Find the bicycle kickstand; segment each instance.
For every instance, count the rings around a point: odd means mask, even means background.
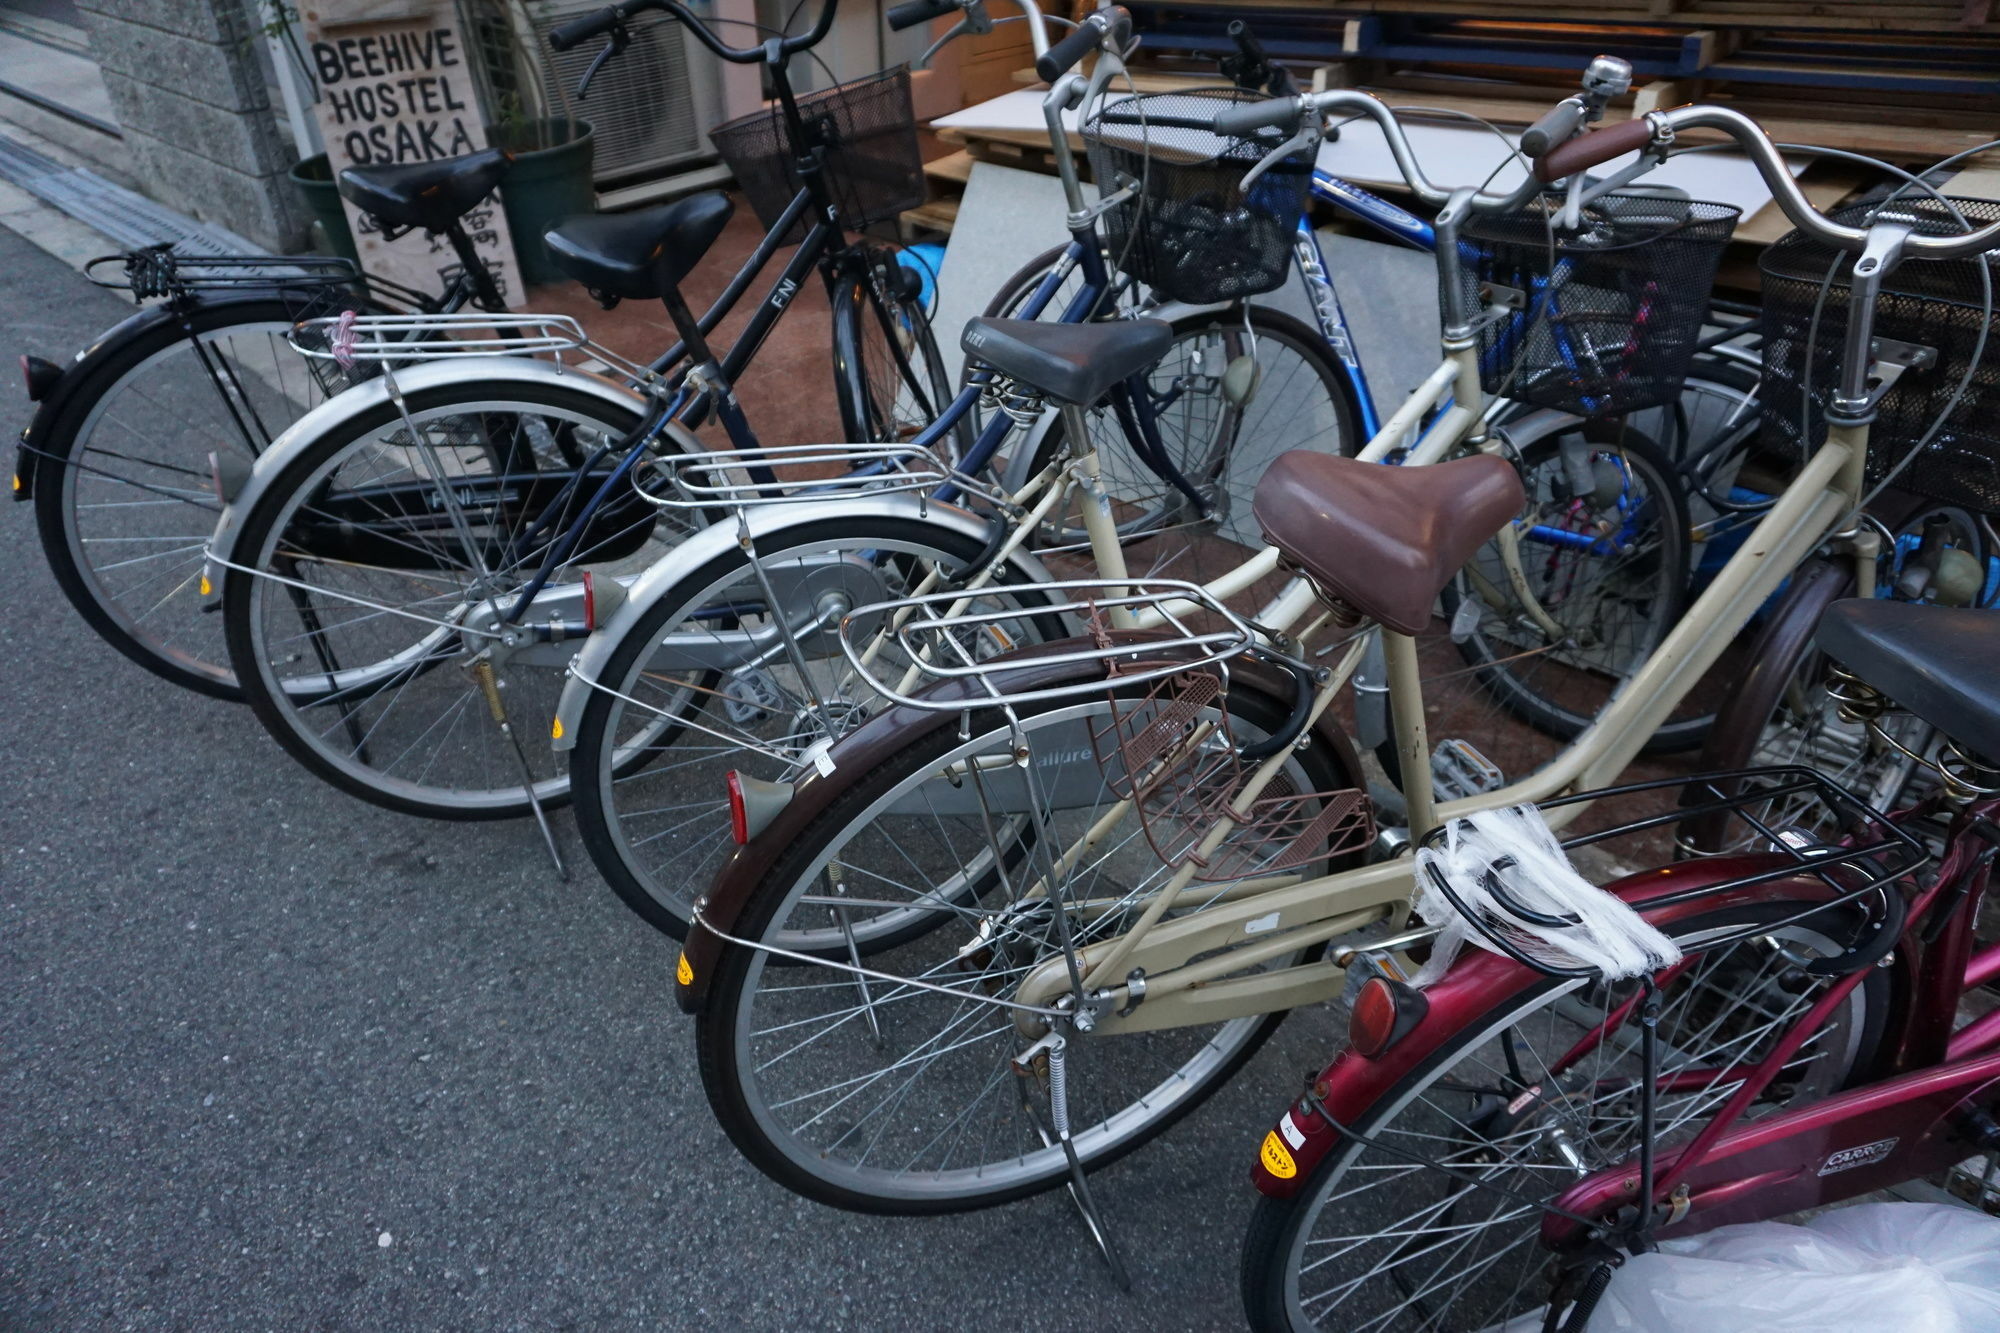
[[[493,720],[511,745],[522,775],[526,795],[536,823],[559,878],[567,883],[569,875],[553,834],[545,809],[536,793],[533,772],[519,738],[509,719],[490,660],[482,657],[472,665],[472,672],[483,694]]]
[[[1130,1292],[1131,1279],[1101,1212],[1097,1207],[1072,1139],[1067,1105],[1066,1038],[1060,1033],[1049,1033],[1015,1059],[1016,1069],[1029,1075],[1038,1056],[1046,1059],[1050,1119],[1055,1141],[1061,1145],[1068,1167],[1067,1192],[1119,1290]],[[1045,1144],[1050,1138],[1028,1098],[1024,1077],[1020,1089],[1024,1109],[1034,1119]]]

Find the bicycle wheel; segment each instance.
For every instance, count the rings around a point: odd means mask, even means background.
[[[919,276],[902,267],[888,248],[871,249],[835,289],[833,308],[835,371],[845,431],[849,440],[905,444],[940,416],[954,395],[921,300]],[[951,458],[961,457],[972,447],[972,423],[969,415],[943,441]]]
[[[1895,811],[1935,788],[1934,771],[1911,755],[1927,755],[1939,741],[1935,728],[1909,713],[1886,713],[1875,725],[1890,738],[1887,742],[1862,723],[1845,718],[1827,688],[1830,664],[1814,645],[1812,637],[1824,608],[1853,591],[1853,574],[1844,564],[1813,560],[1797,571],[1747,655],[1748,664],[1700,759],[1700,771],[1713,772],[1764,764],[1802,764],[1823,772],[1875,808]],[[1753,807],[1753,813],[1770,828],[1793,828],[1817,840],[1838,835],[1817,805],[1791,800]],[[1739,828],[1733,844],[1724,821],[1711,818],[1687,822],[1679,832],[1679,842],[1690,851],[1715,852],[1749,844]],[[1977,521],[1960,509],[1937,509],[1952,520],[1948,542],[1972,554],[1974,568],[1985,568],[1984,544]],[[1924,513],[1904,524],[1904,531],[1921,530]],[[1890,592],[1886,579],[1878,595]]]
[[[723,858],[732,850],[725,778],[730,770],[770,781],[793,781],[810,768],[808,753],[822,740],[838,738],[879,710],[880,700],[855,674],[831,630],[834,619],[854,608],[910,594],[927,574],[959,575],[978,565],[983,544],[952,530],[912,520],[862,522],[827,520],[782,530],[758,543],[755,571],[747,554],[733,546],[690,576],[629,629],[598,672],[596,689],[578,722],[570,761],[579,831],[600,872],[632,909],[657,928],[683,939],[695,898],[705,892]],[[1060,617],[1032,615],[1049,598],[1030,587],[1009,594],[1025,610],[1021,622],[987,630],[988,652],[1064,635]],[[775,632],[782,620],[797,631],[789,646]],[[766,587],[790,613],[775,614]]]
[[[1574,739],[1593,721],[1615,690],[1641,666],[1679,620],[1686,595],[1688,522],[1685,495],[1674,471],[1651,443],[1630,430],[1608,433],[1600,445],[1588,429],[1536,442],[1521,451],[1518,463],[1530,501],[1517,530],[1520,564],[1534,603],[1561,632],[1556,638],[1512,586],[1497,543],[1489,543],[1443,593],[1440,607],[1459,656],[1486,693],[1509,713],[1553,738]],[[1700,742],[1712,719],[1708,715],[1686,716],[1685,706],[1648,741],[1648,753],[1682,749]]]
[[[221,508],[212,483],[209,454],[217,453],[246,465],[288,426],[345,384],[339,372],[309,363],[285,339],[297,319],[342,308],[338,300],[319,308],[267,294],[249,299],[203,300],[72,371],[88,376],[45,436],[36,440],[35,505],[38,533],[52,573],[70,602],[106,643],[166,680],[216,698],[241,699],[218,621],[203,613],[198,586],[204,548]]]
[[[1580,1177],[1636,1156],[1641,1075],[1638,1025],[1615,1013],[1634,988],[1572,983],[1521,972],[1518,992],[1503,995],[1348,1121],[1349,1135],[1316,1166],[1291,1199],[1261,1198],[1244,1241],[1241,1275],[1245,1308],[1255,1329],[1411,1330],[1540,1327],[1539,1322],[1509,1323],[1550,1303],[1555,1256],[1538,1244],[1542,1207]],[[1803,970],[1808,957],[1841,951],[1833,923],[1813,919],[1702,953],[1700,939],[1792,914],[1814,887],[1794,881],[1765,886],[1757,903],[1698,916],[1673,932],[1688,952],[1688,964],[1663,982],[1656,1148],[1686,1143],[1737,1086],[1730,1074],[1768,1053],[1830,983]],[[1750,1117],[1822,1097],[1868,1074],[1890,998],[1886,973],[1874,968],[1800,1050]],[[1452,1165],[1454,1176],[1424,1163]]]
[[[224,580],[223,619],[231,656],[246,695],[267,729],[301,763],[341,789],[391,809],[443,818],[503,818],[529,811],[529,783],[544,805],[566,798],[568,781],[544,742],[583,621],[582,578],[587,571],[609,579],[642,570],[685,534],[687,520],[654,509],[624,485],[581,531],[527,615],[510,631],[497,623],[606,475],[578,465],[637,425],[640,403],[623,408],[578,387],[489,382],[411,391],[406,399],[414,434],[388,401],[301,449],[244,516],[234,550],[243,567]]]
[[[1029,1043],[1011,1014],[988,1003],[1014,995],[1021,978],[1059,956],[1063,922],[1080,946],[1121,933],[1169,877],[1130,814],[1106,821],[1114,803],[1088,733],[1114,705],[1106,696],[1018,708],[1030,759],[1017,765],[1008,721],[987,711],[964,731],[947,719],[853,782],[785,851],[735,922],[739,936],[836,959],[859,955],[871,969],[935,986],[872,981],[864,991],[837,972],[782,964],[755,950],[735,946],[722,953],[697,1028],[697,1048],[708,1099],[733,1142],[762,1172],[809,1199],[866,1212],[937,1213],[991,1205],[1056,1186],[1066,1177],[1065,1156],[1049,1135],[1049,1089],[1014,1073],[1013,1061]],[[1075,1148],[1087,1170],[1106,1164],[1151,1139],[1221,1086],[1274,1030],[1282,1015],[1264,1014],[1161,1030],[1069,1038],[1067,1091]],[[1286,718],[1291,703],[1254,689],[1239,676],[1228,687],[1227,710],[1238,744],[1266,736]],[[1291,753],[1284,775],[1302,795],[1355,785],[1325,743]],[[1078,856],[1058,895],[1031,893],[1029,880],[1093,824],[1102,824],[1089,856]],[[1026,817],[1050,857],[1028,857],[1018,875],[1002,873],[1020,850],[1016,827]],[[1198,912],[1224,889],[1193,885],[1175,914]]]

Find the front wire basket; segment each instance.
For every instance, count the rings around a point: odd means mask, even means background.
[[[1587,418],[1613,416],[1677,401],[1701,336],[1717,266],[1740,213],[1738,208],[1634,190],[1605,194],[1582,209],[1582,228],[1570,234],[1549,227],[1564,204],[1560,195],[1543,195],[1513,214],[1472,216],[1462,230],[1468,288],[1485,284],[1522,291],[1527,297],[1526,312],[1489,323],[1481,331],[1481,380],[1486,393]]]
[[[1669,810],[1561,841],[1565,852],[1669,826],[1684,820],[1721,816],[1741,823],[1779,863],[1727,880],[1646,899],[1642,909],[1647,912],[1802,874],[1822,880],[1834,895],[1786,918],[1703,939],[1701,949],[1708,950],[1772,932],[1880,894],[1896,893],[1895,885],[1930,860],[1930,853],[1917,838],[1825,775],[1802,766],[1779,766],[1635,783],[1559,798],[1539,805],[1544,812],[1568,805],[1684,789],[1682,804]],[[1458,910],[1464,921],[1499,951],[1525,966],[1551,976],[1596,979],[1594,968],[1564,966],[1529,956],[1515,943],[1504,926],[1466,908],[1464,900],[1434,864],[1429,867],[1432,882]],[[1790,827],[1772,827],[1755,811],[1778,799],[1811,802],[1832,818],[1824,826],[1849,830],[1841,846],[1812,842]],[[1442,825],[1425,836],[1425,846],[1439,843],[1446,832]],[[1489,884],[1488,889],[1505,902],[1505,895]]]
[[[1110,691],[1103,720],[1089,726],[1093,751],[1112,794],[1131,802],[1155,856],[1171,869],[1193,864],[1198,881],[1222,882],[1278,873],[1366,848],[1375,840],[1372,805],[1364,790],[1301,792],[1281,769],[1246,809],[1238,799],[1259,764],[1242,758],[1227,711],[1224,677],[1217,668],[1189,669],[1177,661],[1118,661],[1110,665],[1112,683],[1144,677],[1152,682],[1142,694]],[[1224,842],[1204,854],[1200,846],[1224,818],[1235,824]]]
[[[1867,475],[1871,486],[1902,460],[1942,415],[1944,424],[1894,480],[1895,487],[1926,498],[1989,513],[2000,512],[2000,311],[1985,308],[1980,270],[1984,264],[2000,306],[2000,258],[1990,254],[1947,261],[1907,260],[1886,276],[1876,306],[1873,336],[1930,349],[1936,354],[1929,364],[1908,369],[1878,403],[1871,429]],[[1771,246],[1760,261],[1767,335],[1761,405],[1764,443],[1782,457],[1800,459],[1825,440],[1824,404],[1838,386],[1854,258],[1793,231]],[[1858,205],[1833,212],[1834,221],[1861,227],[1873,219],[1910,222],[1919,236],[1951,236],[1965,231],[1944,204],[1932,199],[1901,199],[1890,205]],[[2000,218],[2000,202],[1952,197],[1948,202],[1975,228]],[[1973,374],[1962,398],[1952,404],[1969,367]],[[1972,359],[1983,331],[1987,341],[1977,363]]]
[[[809,143],[791,144],[780,104],[713,127],[709,136],[761,223],[768,229],[776,226],[802,187],[795,163],[807,150],[820,149],[824,180],[843,228],[856,232],[874,223],[889,221],[924,202],[926,195],[921,154],[917,140],[909,70],[902,66],[795,98]],[[803,218],[780,243],[802,241],[807,223]]]
[[[1109,206],[1102,218],[1105,248],[1127,272],[1167,298],[1199,304],[1229,301],[1275,290],[1288,279],[1297,227],[1311,185],[1314,152],[1301,147],[1277,161],[1244,190],[1242,178],[1286,138],[1286,131],[1265,131],[1246,136],[1219,135],[1210,127],[1216,114],[1241,102],[1263,100],[1260,94],[1234,88],[1205,88],[1129,97],[1104,104],[1082,125],[1094,179],[1107,200],[1128,188],[1135,193]]]

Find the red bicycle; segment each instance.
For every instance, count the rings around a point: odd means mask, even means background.
[[[2000,976],[2000,946],[1975,943],[1975,919],[2000,842],[1999,619],[1988,612],[1855,599],[1830,607],[1817,632],[1844,715],[1892,745],[1882,719],[1904,710],[1955,739],[1935,753],[1941,789],[1918,808],[1885,816],[1810,769],[1768,769],[1627,787],[1581,799],[1621,798],[1687,783],[1697,812],[1738,821],[1763,852],[1679,862],[1605,886],[1681,947],[1680,961],[1624,982],[1523,948],[1523,927],[1566,924],[1519,902],[1497,860],[1475,896],[1433,874],[1479,942],[1422,991],[1402,979],[1397,953],[1436,935],[1436,924],[1345,956],[1366,980],[1354,991],[1348,1043],[1267,1136],[1253,1174],[1261,1199],[1243,1250],[1243,1292],[1252,1324],[1263,1329],[1581,1329],[1623,1256],[1726,1223],[1772,1218],[1940,1172],[2000,1146],[2000,1009],[1961,1023],[1960,999]],[[1759,818],[1779,798],[1788,810],[1811,806],[1842,834],[1829,844]],[[1655,830],[1690,812],[1681,808],[1566,842],[1566,848]],[[1933,817],[1948,823],[1936,860],[1904,826]]]

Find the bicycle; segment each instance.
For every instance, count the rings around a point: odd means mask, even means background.
[[[1569,928],[1536,908],[1535,886],[1498,865],[1480,887],[1476,860],[1431,872],[1445,924],[1483,943],[1418,993],[1378,948],[1349,957],[1369,977],[1355,997],[1349,1051],[1317,1077],[1265,1142],[1253,1178],[1263,1195],[1244,1244],[1243,1297],[1255,1328],[1487,1327],[1540,1315],[1541,1328],[1582,1329],[1622,1256],[1723,1224],[1772,1218],[1949,1170],[1971,1155],[1999,1151],[2000,1025],[1991,1014],[1960,1022],[1958,1000],[2000,971],[2000,947],[1975,940],[1976,918],[2000,841],[1992,747],[2000,744],[2000,709],[1981,665],[2000,637],[1989,613],[1853,599],[1833,604],[1818,630],[1846,716],[1877,730],[1902,707],[1952,738],[1927,760],[1939,785],[1926,810],[1884,814],[1811,769],[1764,769],[1693,780],[1694,798],[1741,827],[1755,850],[1632,875],[1603,889],[1676,941],[1680,959],[1617,981],[1560,954]],[[1812,806],[1830,841],[1764,821],[1758,808]],[[1916,875],[1932,854],[1911,828],[1920,813],[1946,825],[1934,872]],[[1547,947],[1523,949],[1523,923],[1534,920]],[[1592,842],[1631,831],[1630,825],[1573,842]]]
[[[1693,606],[1580,737],[1537,773],[1499,788],[1444,800],[1433,782],[1413,637],[1460,562],[1495,535],[1507,546],[1522,493],[1512,467],[1487,452],[1428,469],[1386,468],[1312,454],[1287,454],[1261,483],[1256,512],[1270,542],[1257,566],[1305,573],[1220,650],[1162,613],[1195,605],[1218,617],[1238,584],[1159,594],[1108,614],[1093,654],[1049,647],[1049,663],[966,660],[939,637],[934,675],[957,683],[929,695],[902,681],[875,680],[894,706],[854,731],[786,792],[735,801],[748,839],[703,895],[685,946],[676,991],[692,1013],[709,1100],[738,1149],[771,1177],[818,1201],[871,1210],[924,1212],[983,1206],[1067,1182],[1139,1145],[1222,1084],[1291,1008],[1341,994],[1348,971],[1323,955],[1330,941],[1400,926],[1412,892],[1411,864],[1393,854],[1456,816],[1589,791],[1615,778],[1673,706],[1803,556],[1840,528],[1861,495],[1869,406],[1899,366],[1847,357],[1828,437]],[[1743,147],[1794,224],[1832,245],[1864,252],[1856,304],[1895,256],[1959,256],[1991,247],[2000,225],[1960,238],[1842,227],[1814,211],[1755,122],[1729,109],[1694,105],[1564,140],[1536,160],[1536,176],[1584,194],[1581,172],[1637,148],[1636,176],[1687,129],[1717,129]],[[1405,786],[1406,825],[1377,831],[1332,703],[1353,679],[1371,626],[1380,631]],[[1292,124],[1300,113],[1367,113],[1408,154],[1388,107],[1342,89],[1226,113],[1232,128]],[[1476,340],[1459,324],[1445,342],[1462,394],[1411,453],[1426,462],[1478,415]],[[1471,207],[1518,207],[1437,188],[1408,163],[1418,196],[1446,201],[1448,229]],[[1021,770],[1049,792],[987,801],[974,777]],[[857,609],[850,661],[861,661],[890,606]],[[827,945],[836,929],[879,945],[850,959]],[[869,885],[863,902],[815,887],[842,881]],[[1587,801],[1551,812],[1557,826],[1578,817]],[[1866,349],[1868,319],[1857,315],[1848,331]],[[895,855],[896,881],[867,876]],[[1848,538],[1866,556],[1872,533]],[[992,867],[967,884],[963,867]]]
[[[723,609],[764,605],[754,581],[782,567],[802,586],[807,567],[828,565],[835,549],[865,565],[878,537],[869,514],[851,509],[846,524],[790,534],[777,523],[759,533],[754,548],[712,542],[701,564],[662,564],[628,605],[578,656],[557,715],[558,749],[568,749],[579,792],[578,823],[600,873],[646,920],[677,936],[686,930],[693,898],[723,853],[723,774],[734,766],[742,782],[792,782],[828,737],[792,721],[818,717],[814,699],[839,699],[843,730],[881,709],[872,681],[850,669],[824,631],[788,650],[798,667],[772,670],[756,635],[821,624],[822,610],[800,603],[752,632],[721,619]],[[1137,573],[1195,581],[1174,544],[1160,561],[1132,537],[1129,508],[1106,479],[1111,467],[1093,450],[1062,448],[1030,476],[1010,467],[1002,487],[1013,503],[995,519],[991,551],[1004,558],[1035,550],[1062,572]],[[1133,364],[1137,324],[1179,337],[1179,328],[1141,317],[1103,321],[1084,332],[1019,321],[974,320],[965,339],[982,376],[999,375],[996,398],[1021,419],[1065,440],[1094,440],[1082,418],[1099,403],[1100,363]],[[1555,579],[1595,562],[1594,587],[1625,566],[1662,633],[1679,598],[1682,555],[1648,555],[1677,533],[1674,483],[1664,465],[1648,473],[1637,453],[1613,466],[1607,496],[1620,546],[1596,550],[1536,526],[1526,540],[1555,556],[1536,576]],[[1453,314],[1454,337],[1464,344],[1430,376],[1423,397],[1384,421],[1362,458],[1433,462],[1491,417],[1476,381],[1460,382],[1463,362],[1478,357],[1473,313]],[[1246,207],[1227,236],[1278,252],[1230,300],[1261,282],[1281,280],[1299,206],[1289,201],[1273,208]],[[1092,78],[1059,78],[1043,102],[1052,137],[1066,145],[1061,115],[1116,76],[1119,42],[1107,43]],[[1068,248],[1077,273],[1088,273],[1070,308],[1100,309],[1107,274],[1102,241],[1084,232]],[[1272,144],[1247,140],[1208,152],[1228,188],[1272,154]],[[1269,548],[1210,585],[1226,598],[1244,599],[1279,568]],[[1171,402],[1190,376],[1154,371],[1144,392],[1129,387],[1112,404],[1120,420],[1136,404]],[[697,683],[657,645],[696,645],[724,685]],[[1298,584],[1260,623],[1285,629],[1302,616],[1312,597]],[[1052,516],[1079,510],[1082,541],[1049,545]],[[1302,194],[1310,158],[1288,143],[1278,153]],[[1504,587],[1519,570],[1519,555],[1499,553],[1494,574]],[[612,769],[650,746],[657,758],[624,778]],[[1189,543],[1227,547],[1219,531],[1197,526]],[[1517,312],[1498,306],[1477,316],[1486,324],[1512,323]],[[1595,522],[1597,506],[1578,500],[1567,521]],[[1424,411],[1439,407],[1414,448],[1407,436]],[[1071,169],[1065,181],[1076,216],[1087,217]],[[1594,603],[1581,594],[1554,615],[1583,614]],[[950,582],[976,591],[994,576],[983,574]],[[1065,278],[1051,273],[1036,298],[1062,287]],[[1129,192],[1114,184],[1099,211]],[[705,706],[710,714],[692,731],[684,724]],[[1071,552],[1089,557],[1066,566],[1055,558]],[[1452,751],[1476,764],[1470,745]]]
[[[876,280],[887,252],[846,236],[900,206],[895,181],[917,176],[904,73],[794,98],[782,66],[823,39],[835,12],[830,4],[806,33],[743,49],[726,44],[681,5],[663,2],[610,8],[558,27],[550,39],[563,47],[610,33],[603,60],[616,54],[627,17],[652,7],[675,16],[719,59],[769,68],[779,95],[775,122],[746,127],[781,148],[747,158],[796,181],[753,254],[699,319],[688,310],[678,283],[722,229],[730,205],[713,193],[623,217],[572,219],[551,232],[552,254],[587,287],[613,298],[663,300],[680,341],[632,379],[644,397],[573,368],[513,359],[425,364],[342,401],[342,415],[300,429],[229,503],[209,546],[227,637],[258,716],[293,756],[342,789],[393,809],[439,817],[539,816],[568,795],[561,767],[517,744],[516,717],[537,730],[553,715],[559,669],[595,625],[599,594],[607,616],[645,567],[710,515],[656,510],[642,502],[632,477],[658,455],[700,450],[689,428],[715,418],[739,450],[759,447],[730,388],[816,267],[833,287],[843,383],[869,384],[868,347],[888,346],[915,414],[864,406],[849,413],[858,439],[873,425],[894,441],[966,454],[969,472],[983,464],[966,449],[977,395],[943,406],[927,324],[899,278]],[[507,474],[482,455],[457,456],[461,424],[493,414],[529,422],[564,455],[527,507],[507,501]],[[801,225],[806,233],[727,354],[712,355],[707,336]],[[414,550],[394,548],[411,510],[447,519]],[[437,670],[448,657],[475,657],[503,638],[517,641],[471,675]],[[425,467],[465,485],[441,485],[406,467],[412,449],[437,454]],[[386,460],[399,488],[382,504],[370,504]],[[469,636],[458,632],[469,617],[484,619]]]
[[[233,476],[244,472],[294,423],[348,385],[343,372],[301,364],[284,340],[297,322],[350,309],[384,312],[393,305],[433,313],[504,309],[501,291],[471,243],[464,222],[505,175],[505,156],[492,150],[452,161],[346,172],[341,187],[392,237],[420,224],[445,238],[452,261],[439,270],[443,289],[432,294],[364,275],[349,261],[311,257],[187,256],[162,245],[92,261],[85,271],[97,285],[130,292],[145,308],[97,338],[65,366],[29,355],[21,358],[28,397],[38,406],[17,447],[13,498],[34,502],[38,531],[49,566],[65,596],[99,635],[133,661],[176,684],[219,699],[241,699],[215,620],[200,613],[200,549],[220,507],[212,491],[211,464]]]

